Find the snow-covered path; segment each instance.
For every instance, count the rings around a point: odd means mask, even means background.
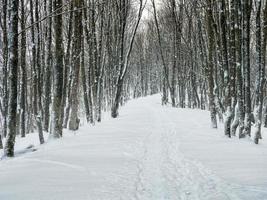
[[[209,114],[205,111],[181,109],[160,106],[160,95],[153,96],[132,101],[122,108],[119,119],[111,119],[107,117],[102,123],[93,127],[84,126],[76,133],[67,132],[62,140],[51,141],[34,152],[19,155],[14,159],[0,161],[0,199],[6,200],[32,200],[62,200],[129,200],[133,199],[142,200],[258,200],[267,200],[267,146],[263,140],[261,145],[257,146],[247,139],[240,141],[234,138],[230,140],[222,135],[222,130],[212,130],[209,126]],[[34,134],[25,139],[18,141],[17,150],[21,150],[30,144],[28,140],[39,142]]]

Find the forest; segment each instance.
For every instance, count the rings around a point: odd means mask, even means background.
[[[267,127],[266,84],[265,79],[267,28],[267,3],[263,0],[170,0],[163,1],[147,0],[1,0],[0,47],[1,86],[0,91],[0,124],[1,128],[0,147],[8,157],[14,156],[15,137],[25,137],[34,131],[38,132],[40,144],[45,142],[43,132],[50,132],[49,138],[60,138],[64,136],[62,130],[66,128],[74,131],[79,129],[80,121],[84,118],[88,123],[93,124],[101,122],[103,112],[110,111],[112,119],[119,117],[119,108],[130,99],[161,93],[163,106],[169,104],[173,107],[209,110],[212,128],[217,128],[217,123],[224,122],[224,134],[228,137],[236,136],[240,138],[251,137],[257,145],[262,138],[261,133],[262,127]]]
[[[0,0],[0,200],[199,200],[267,200],[267,84],[266,79],[267,51],[267,0]]]

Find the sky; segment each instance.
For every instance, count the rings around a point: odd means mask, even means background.
[[[152,14],[153,14],[153,10],[151,0],[147,0],[146,6],[143,12],[143,14],[142,19],[145,20],[151,18]],[[161,0],[155,0],[156,6],[157,7],[161,5],[159,4],[163,1]]]

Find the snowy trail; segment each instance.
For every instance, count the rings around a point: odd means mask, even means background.
[[[152,128],[154,134],[149,134],[147,138],[143,142],[143,156],[139,162],[139,168],[136,198],[142,200],[150,199],[161,200],[172,200],[170,199],[184,200],[188,199],[193,200],[203,199],[204,200],[224,200],[231,199],[236,200],[240,199],[233,192],[230,188],[217,178],[212,175],[208,170],[195,161],[187,160],[183,154],[179,149],[179,140],[177,140],[177,134],[176,130],[178,130],[173,121],[163,112],[155,112],[152,116],[156,116],[153,123],[158,126]]]
[[[64,138],[59,141],[51,141],[34,152],[21,155],[14,159],[0,161],[0,200],[30,200],[54,199],[73,200],[182,200],[267,200],[267,177],[265,172],[267,165],[267,148],[264,143],[256,148],[246,141],[239,145],[240,141],[230,140],[222,136],[219,131],[209,129],[208,112],[204,111],[175,109],[160,106],[160,96],[155,96],[131,101],[123,108],[119,119],[108,119],[93,127],[85,126],[77,133],[66,132]],[[247,151],[246,155],[247,159],[255,158],[253,164],[239,165],[245,147]],[[17,151],[30,144],[25,140],[18,140]],[[239,169],[239,173],[235,172],[231,173],[222,169],[229,168],[229,166]],[[235,154],[228,154],[227,150],[236,149]],[[213,156],[209,153],[214,151],[217,155]],[[247,178],[254,184],[246,182]],[[32,142],[37,140],[34,135]]]

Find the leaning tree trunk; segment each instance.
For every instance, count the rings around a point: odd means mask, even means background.
[[[126,53],[125,58],[124,57],[124,43],[125,37],[124,39],[126,25],[127,17],[127,10],[128,5],[125,5],[125,1],[123,0],[123,4],[121,8],[121,20],[120,25],[122,26],[120,36],[121,43],[120,46],[120,65],[120,70],[116,85],[116,92],[114,102],[111,111],[111,115],[114,119],[118,116],[118,112],[119,104],[123,89],[123,84],[126,73],[128,68],[130,56],[132,51],[134,41],[137,30],[142,16],[143,7],[142,0],[140,0],[139,10],[138,13],[137,21],[136,23],[130,39],[130,44]]]
[[[10,15],[9,38],[9,92],[8,111],[7,134],[6,142],[5,147],[5,155],[9,157],[13,157],[14,155],[14,149],[16,133],[16,120],[17,114],[16,116],[17,106],[17,82],[18,60],[18,17],[19,1],[17,0],[10,0]]]

